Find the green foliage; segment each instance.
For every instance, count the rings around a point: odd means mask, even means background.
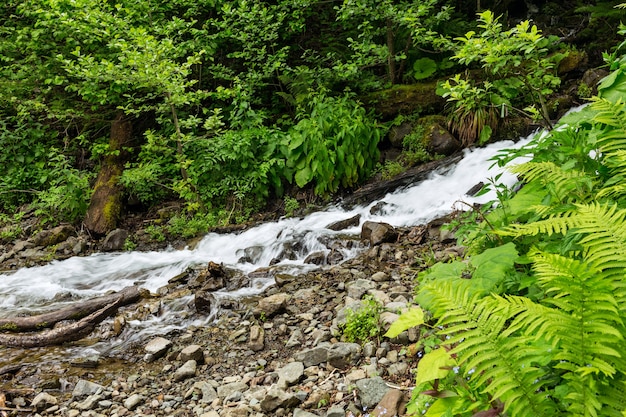
[[[285,196],[284,199],[284,211],[286,216],[289,217],[293,217],[296,211],[300,209],[300,204],[297,199],[294,198],[289,196]]]
[[[556,38],[544,38],[535,25],[531,25],[529,21],[522,21],[511,29],[505,30],[491,11],[479,12],[478,25],[482,32],[469,31],[463,37],[455,38],[459,43],[452,59],[464,65],[480,64],[490,78],[479,86],[473,81],[463,79],[458,75],[441,85],[442,95],[449,100],[451,108],[451,125],[465,144],[469,144],[481,138],[483,142],[490,137],[489,133],[497,128],[497,115],[508,107],[539,103],[541,108],[539,113],[549,126],[550,121],[544,98],[560,85],[560,80],[556,74],[557,63],[564,55],[550,53],[556,42]]]
[[[163,227],[155,225],[150,225],[145,228],[145,232],[149,235],[150,239],[157,242],[164,242],[166,238],[163,229]]]
[[[469,416],[481,411],[495,415],[505,413],[513,417],[545,415],[620,416],[626,408],[622,393],[626,384],[626,363],[622,354],[626,341],[626,316],[624,282],[626,272],[626,212],[622,181],[626,161],[623,157],[626,109],[622,100],[612,93],[625,85],[618,75],[610,74],[605,97],[595,98],[590,108],[562,119],[566,124],[545,135],[538,135],[527,149],[510,152],[499,160],[505,162],[519,155],[532,154],[532,160],[512,168],[526,184],[517,194],[502,193],[500,204],[484,216],[482,223],[489,225],[471,234],[473,241],[492,235],[494,247],[480,250],[467,260],[435,265],[419,277],[420,283],[417,298],[420,306],[433,314],[445,350],[433,351],[423,358],[417,368],[432,368],[420,374],[410,409],[431,416]]]
[[[374,337],[378,336],[380,332],[380,327],[379,323],[380,319],[381,307],[371,296],[367,296],[361,301],[362,305],[355,311],[351,309],[347,309],[346,322],[342,329],[345,339],[349,342],[360,342],[364,343]]]
[[[351,187],[369,176],[375,166],[379,154],[377,146],[380,139],[380,130],[362,107],[348,95],[340,97],[330,97],[323,93],[310,95],[307,105],[299,114],[299,121],[289,132],[281,146],[281,150],[286,160],[284,174],[289,182],[294,182],[301,188],[313,182],[316,195],[322,196],[336,191],[341,187]]]
[[[413,63],[413,76],[416,80],[420,80],[425,79],[429,77],[434,74],[437,70],[437,66],[436,62],[432,59],[428,58],[420,58]]]

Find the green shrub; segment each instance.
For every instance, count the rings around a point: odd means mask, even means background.
[[[357,311],[347,309],[346,322],[342,329],[345,339],[349,342],[365,342],[379,335],[380,331],[380,327],[379,323],[380,319],[381,306],[370,296],[366,296],[362,301],[361,307]]]

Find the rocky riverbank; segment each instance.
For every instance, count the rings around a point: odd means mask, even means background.
[[[143,340],[115,357],[90,356],[57,362],[32,362],[33,355],[24,354],[21,361],[14,351],[10,365],[0,366],[0,390],[4,395],[0,410],[8,415],[73,416],[251,416],[401,416],[409,397],[420,355],[419,334],[414,328],[392,340],[381,336],[402,310],[411,307],[416,274],[436,260],[460,255],[463,248],[456,247],[450,233],[440,230],[441,221],[408,229],[393,229],[382,240],[363,231],[369,247],[357,257],[343,263],[323,266],[312,272],[295,276],[277,275],[276,284],[257,298],[221,301],[219,318],[209,326],[192,327]],[[179,277],[140,305],[122,308],[115,319],[104,323],[92,338],[112,337],[141,311],[158,314],[160,300],[189,291],[191,279]],[[347,342],[344,328],[348,311],[359,311],[369,298],[375,300],[380,309],[380,336],[359,343]],[[189,314],[203,314],[195,305],[189,305]]]

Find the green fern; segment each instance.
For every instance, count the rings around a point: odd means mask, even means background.
[[[532,337],[525,335],[515,335],[506,328],[508,320],[519,312],[519,308],[497,295],[481,298],[479,294],[472,291],[466,280],[429,283],[420,293],[428,293],[429,304],[425,306],[435,312],[442,312],[438,325],[443,327],[443,333],[451,337],[446,342],[455,347],[450,353],[458,355],[458,361],[471,376],[471,380],[480,386],[494,398],[503,401],[507,411],[514,416],[543,416],[553,415],[554,406],[547,398],[542,389],[546,382],[543,378],[545,372],[536,365],[544,362],[545,352],[532,344]]]
[[[594,184],[593,178],[586,173],[575,169],[566,170],[552,162],[529,162],[509,168],[511,172],[518,174],[526,181],[536,181],[545,186],[558,201],[571,200],[571,197],[576,197],[578,202],[585,199],[589,196]]]

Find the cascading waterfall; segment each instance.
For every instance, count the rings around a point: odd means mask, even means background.
[[[303,263],[305,257],[311,252],[328,250],[320,240],[340,234],[358,235],[364,221],[382,221],[395,226],[410,226],[423,224],[452,211],[459,199],[469,203],[480,203],[494,199],[495,195],[489,194],[476,198],[465,196],[466,192],[479,182],[487,182],[502,170],[490,169],[491,159],[503,149],[520,147],[529,142],[529,138],[514,143],[510,141],[497,142],[486,147],[466,150],[463,159],[455,165],[431,173],[427,180],[386,195],[381,201],[386,203],[381,211],[371,214],[370,210],[377,202],[347,210],[337,206],[299,218],[288,218],[260,225],[240,233],[230,234],[209,234],[193,249],[150,252],[99,253],[86,257],[75,257],[43,266],[21,269],[12,274],[0,275],[0,318],[38,311],[43,306],[47,309],[62,307],[69,295],[74,302],[79,298],[95,297],[111,290],[116,291],[131,285],[137,285],[155,292],[171,279],[191,266],[212,261],[248,274],[261,267],[267,267],[287,243],[299,243],[298,259],[281,261],[279,266],[293,271],[317,268]],[[137,338],[156,333],[162,334],[191,323],[200,325],[209,323],[214,317],[200,317],[177,313],[187,308],[188,300],[183,299],[169,304],[157,315],[145,322],[130,322],[128,328],[117,341],[107,341],[107,350],[124,343],[125,337]],[[238,297],[259,294],[274,282],[270,278],[254,278],[249,286],[238,290],[233,294],[217,293],[217,297],[223,296]],[[349,218],[361,214],[361,225],[335,233],[325,227],[331,223]],[[245,249],[258,248],[254,262],[239,262]],[[516,181],[514,176],[504,173],[499,182],[511,185]],[[344,258],[355,255],[346,251]]]

